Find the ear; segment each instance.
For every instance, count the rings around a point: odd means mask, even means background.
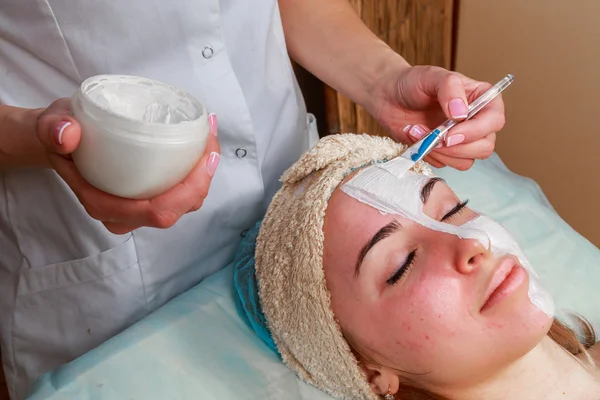
[[[373,364],[361,364],[361,367],[367,378],[369,384],[376,394],[380,395],[384,395],[389,393],[393,395],[399,390],[400,383],[400,379],[397,372],[387,367],[383,367]]]

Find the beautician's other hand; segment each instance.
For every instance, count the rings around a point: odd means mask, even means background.
[[[179,218],[185,214],[199,209],[208,193],[211,181],[219,161],[220,148],[217,137],[217,121],[215,115],[209,116],[211,134],[208,139],[206,149],[198,164],[183,181],[168,191],[149,200],[132,200],[111,195],[92,186],[80,175],[69,155],[77,148],[81,137],[80,126],[71,113],[69,99],[59,99],[39,115],[37,126],[37,135],[46,150],[50,164],[70,187],[91,217],[102,222],[110,232],[117,234],[123,234],[143,226],[162,228],[167,228],[176,223]]]
[[[425,132],[429,132],[447,119],[463,120],[467,113],[467,105],[492,86],[488,83],[475,81],[461,74],[438,67],[426,66],[415,66],[402,69],[390,77],[383,77],[372,107],[373,113],[380,123],[390,131],[394,139],[405,144],[412,144],[419,140]],[[469,120],[463,122],[450,130],[443,146],[431,152],[425,160],[436,167],[449,166],[459,170],[468,170],[473,164],[475,159],[484,159],[490,156],[495,148],[496,132],[503,128],[505,122],[504,104],[500,95]]]

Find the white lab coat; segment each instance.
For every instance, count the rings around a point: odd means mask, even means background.
[[[0,333],[3,364],[12,398],[22,399],[35,379],[45,372],[75,358],[113,336],[229,262],[244,231],[263,215],[270,199],[279,186],[278,178],[308,147],[306,110],[287,55],[277,0],[0,0],[0,103],[25,107],[45,107],[57,98],[71,96],[82,81],[92,75],[110,73],[139,75],[164,81],[188,90],[218,116],[221,160],[203,208],[184,217],[169,230],[143,228],[126,235],[111,235],[101,223],[89,217],[66,184],[52,170],[24,169],[0,172]]]

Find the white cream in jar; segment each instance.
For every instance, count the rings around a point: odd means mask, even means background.
[[[81,143],[73,154],[73,159],[81,175],[94,186],[106,192],[123,197],[137,199],[147,199],[164,192],[183,180],[198,162],[204,151],[209,131],[207,111],[201,103],[188,93],[167,84],[146,78],[122,75],[98,75],[85,80],[72,98],[72,112],[82,128]]]

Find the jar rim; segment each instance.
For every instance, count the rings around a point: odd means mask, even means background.
[[[111,118],[112,122],[119,124],[130,129],[134,129],[146,134],[151,133],[156,134],[160,132],[171,134],[175,132],[179,132],[183,129],[193,128],[204,121],[207,117],[207,110],[203,103],[202,103],[188,92],[174,85],[168,84],[164,82],[149,78],[131,75],[112,74],[103,74],[90,77],[84,80],[79,87],[79,93],[84,101],[106,117]],[[90,91],[100,84],[101,82],[155,85],[166,89],[177,95],[185,98],[190,101],[199,114],[196,118],[174,124],[169,124],[157,122],[148,122],[125,115],[114,111],[96,102],[90,95]]]

